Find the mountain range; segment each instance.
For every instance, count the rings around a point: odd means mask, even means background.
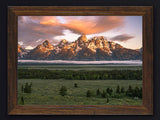
[[[75,60],[79,61],[84,60],[88,60],[92,61],[99,60],[141,60],[142,58],[142,48],[138,50],[129,49],[124,47],[119,44],[108,40],[102,36],[94,37],[90,39],[87,39],[86,35],[81,35],[78,39],[71,43],[64,39],[60,41],[58,45],[54,46],[47,40],[44,41],[44,42],[33,49],[29,51],[26,50],[19,45],[18,46],[18,59],[22,59],[39,60]]]

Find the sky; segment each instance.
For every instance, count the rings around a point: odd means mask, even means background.
[[[66,39],[67,41],[72,42],[78,39],[82,34],[86,34],[87,38],[89,39],[96,36],[104,36],[108,41],[112,41],[118,43],[127,48],[134,49],[138,49],[142,47],[142,16],[18,16],[18,44],[20,45],[26,49],[32,49],[46,40],[46,39],[50,41],[51,44],[55,45],[59,43],[62,39]]]

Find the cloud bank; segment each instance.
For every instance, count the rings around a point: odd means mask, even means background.
[[[73,33],[84,34],[92,34],[99,33],[114,29],[115,28],[122,26],[124,23],[124,18],[126,17],[118,16],[99,16],[95,17],[89,16],[83,16],[82,18],[78,17],[63,17],[63,18],[66,22],[67,23],[63,23],[55,22],[55,20],[51,21],[53,20],[45,20],[40,22],[40,24],[47,25],[55,26],[58,25],[62,27],[62,29],[68,29],[72,31]]]

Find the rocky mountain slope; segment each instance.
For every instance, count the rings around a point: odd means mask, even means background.
[[[19,45],[18,44],[18,49],[17,47],[18,53],[18,59],[22,59],[27,53],[27,51]]]
[[[46,60],[44,59],[49,60],[141,60],[142,58],[142,53],[139,51],[125,48],[119,44],[109,41],[102,36],[96,37],[91,38],[93,39],[87,39],[86,35],[81,35],[77,40],[71,43],[64,39],[57,45],[55,46],[51,45],[48,40],[44,41],[41,45],[39,45],[35,48],[29,52],[24,56],[23,57],[19,57],[19,59],[30,59],[41,60],[39,59]]]
[[[54,51],[54,46],[50,44],[48,40],[46,40],[40,45],[39,45],[28,53],[24,58],[25,59],[44,59],[48,57],[52,52],[53,49]]]

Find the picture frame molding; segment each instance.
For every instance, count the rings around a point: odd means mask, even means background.
[[[8,6],[8,13],[8,51],[8,115],[153,115],[153,10],[152,6],[94,6],[39,6]],[[95,105],[17,105],[17,60],[18,26],[18,16],[58,16],[56,15],[63,16],[143,16],[143,105],[135,106],[117,106]]]

